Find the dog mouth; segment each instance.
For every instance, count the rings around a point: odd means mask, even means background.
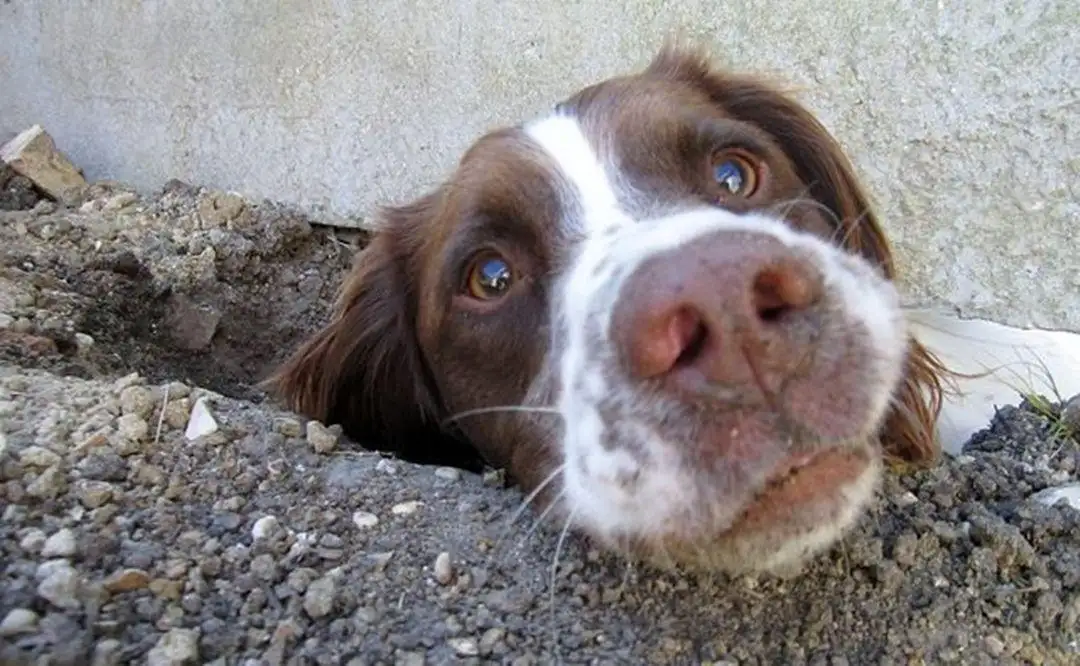
[[[844,489],[859,480],[873,464],[869,451],[849,448],[834,448],[811,454],[801,454],[790,456],[777,465],[760,490],[725,532],[729,536],[765,532],[798,519],[799,515],[811,511],[818,514],[831,513],[830,508],[841,511],[844,501]]]

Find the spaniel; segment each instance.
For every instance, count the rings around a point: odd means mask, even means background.
[[[864,511],[889,459],[915,465],[933,462],[939,450],[934,434],[945,368],[909,331],[899,303],[889,245],[847,158],[825,128],[794,99],[755,78],[717,70],[698,52],[665,47],[645,70],[588,86],[532,122],[487,133],[469,148],[446,180],[413,203],[383,209],[374,237],[358,255],[329,324],[306,341],[267,383],[292,410],[342,428],[357,442],[420,462],[465,464],[472,459],[504,470],[535,502],[602,546],[654,562],[735,573],[793,568],[835,543]]]

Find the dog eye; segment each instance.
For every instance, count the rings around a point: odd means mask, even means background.
[[[478,300],[492,300],[500,298],[508,291],[513,282],[514,274],[508,262],[498,255],[485,253],[472,262],[467,278],[466,287],[468,295]]]
[[[712,163],[713,177],[722,190],[722,196],[727,197],[733,196],[745,198],[753,195],[757,189],[759,181],[759,175],[755,162],[741,152],[727,150],[717,153],[714,157]]]

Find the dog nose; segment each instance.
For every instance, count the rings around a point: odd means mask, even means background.
[[[611,323],[616,347],[631,375],[643,380],[677,374],[691,382],[737,386],[763,382],[763,375],[789,375],[804,358],[813,340],[823,288],[823,276],[809,259],[772,236],[756,232],[717,232],[645,261],[630,275],[620,292]]]

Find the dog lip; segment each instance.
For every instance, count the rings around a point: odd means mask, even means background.
[[[729,534],[765,531],[776,525],[792,520],[793,510],[817,504],[835,504],[842,501],[842,488],[847,484],[856,481],[872,463],[869,451],[844,447],[827,449],[814,453],[789,456],[778,465],[755,496],[744,508],[740,515],[725,532]]]

